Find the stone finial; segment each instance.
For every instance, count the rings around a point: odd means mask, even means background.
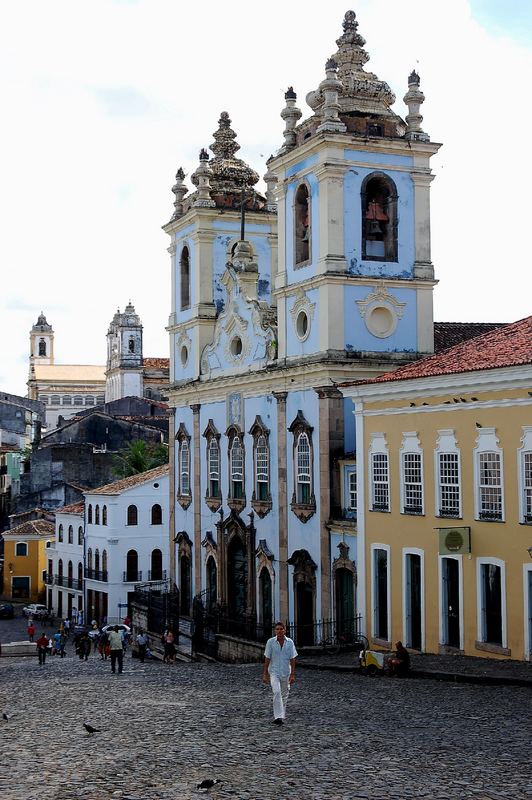
[[[282,150],[283,152],[296,146],[296,133],[295,129],[298,121],[301,117],[302,113],[300,109],[296,107],[297,94],[290,86],[285,94],[286,106],[281,112],[281,117],[285,123],[285,130],[282,132],[285,140]]]
[[[199,166],[191,177],[192,182],[197,188],[197,195],[196,199],[193,203],[194,207],[215,207],[215,203],[211,197],[211,187],[210,182],[212,175],[212,171],[209,165],[209,156],[205,148],[202,148],[199,155]]]
[[[406,118],[407,127],[405,135],[406,140],[427,141],[431,140],[429,135],[422,130],[421,125],[423,117],[420,113],[420,108],[425,99],[424,93],[420,90],[420,76],[414,69],[408,78],[408,90],[403,99],[408,108],[408,114]]]
[[[275,212],[277,211],[277,206],[275,198],[275,187],[278,181],[277,176],[272,172],[269,169],[263,177],[267,187],[266,196],[266,211]]]
[[[323,106],[321,110],[323,115],[323,122],[317,129],[317,133],[324,132],[330,132],[343,133],[347,130],[346,126],[340,119],[338,113],[340,109],[338,97],[342,84],[337,75],[338,69],[337,63],[333,58],[329,58],[325,65],[326,77],[319,85],[319,90],[324,98]]]
[[[217,131],[213,134],[215,141],[210,147],[216,158],[229,159],[233,159],[240,146],[236,141],[236,134],[231,127],[231,120],[227,111],[222,111],[218,122],[219,126]]]
[[[173,221],[183,215],[183,200],[188,190],[184,183],[185,174],[181,166],[176,173],[176,182],[172,188],[172,191],[175,196],[174,208],[175,208],[171,221]]]
[[[358,23],[356,19],[356,14],[353,10],[349,10],[345,13],[342,25],[345,34],[348,31],[356,31],[358,27]]]

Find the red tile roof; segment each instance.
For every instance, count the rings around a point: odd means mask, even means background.
[[[370,380],[357,382],[360,385],[405,380],[449,374],[453,374],[523,365],[532,365],[532,316],[513,323],[509,324],[463,342],[431,356],[426,357]]]
[[[47,520],[41,519],[24,522],[15,527],[3,532],[2,536],[13,536],[22,537],[25,535],[41,535],[47,537],[53,536],[55,533],[55,525]]]
[[[84,515],[84,502],[74,503],[70,504],[58,509],[56,509],[56,513],[67,514]],[[87,491],[86,489],[83,491]]]
[[[478,323],[456,322],[434,322],[434,350],[436,354],[443,350],[480,335],[501,327],[508,323]]]
[[[126,490],[163,476],[169,473],[169,464],[165,464],[151,470],[125,478],[92,490],[87,490],[86,494],[94,494],[117,495]]]

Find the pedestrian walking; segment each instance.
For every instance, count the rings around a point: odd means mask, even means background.
[[[32,642],[34,641],[35,629],[34,625],[32,620],[30,620],[27,627],[27,632],[29,641]]]
[[[80,660],[88,661],[91,649],[91,641],[87,632],[85,631],[81,636],[78,642],[78,653]]]
[[[143,629],[139,629],[139,632],[136,638],[136,641],[138,649],[139,658],[142,664],[144,663],[146,652],[148,645],[149,641],[148,636],[144,633]]]
[[[69,618],[64,619],[64,627],[65,637],[68,638],[70,633],[71,623]]]
[[[283,725],[286,715],[286,709],[290,688],[295,681],[295,660],[298,654],[293,641],[285,635],[285,627],[280,621],[275,624],[275,636],[268,640],[265,647],[263,673],[263,682],[271,685],[273,696],[273,708],[274,724]]]
[[[55,655],[59,653],[61,648],[61,641],[63,637],[63,635],[60,630],[54,634],[53,638],[54,642],[53,655]]]
[[[168,664],[175,663],[176,659],[176,650],[174,642],[174,637],[173,633],[171,629],[167,629],[165,633],[162,638],[162,642],[164,646],[164,655],[163,662]]]
[[[111,661],[111,670],[114,674],[118,663],[118,673],[121,674],[123,670],[123,654],[124,654],[121,634],[119,631],[118,625],[115,625],[113,629],[108,633]]]
[[[46,655],[48,651],[48,647],[49,641],[48,637],[44,631],[39,638],[36,643],[39,664],[44,666],[46,659]]]
[[[66,636],[62,636],[60,640],[59,649],[59,653],[61,658],[64,658],[66,654],[65,650],[66,642]]]

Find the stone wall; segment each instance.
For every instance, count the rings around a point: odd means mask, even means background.
[[[222,662],[233,663],[251,663],[262,662],[264,651],[264,644],[240,639],[226,635],[219,634],[216,636],[218,652],[218,660]]]

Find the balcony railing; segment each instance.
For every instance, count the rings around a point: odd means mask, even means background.
[[[85,578],[99,581],[108,582],[108,572],[106,571],[95,570],[90,568],[85,568]]]
[[[83,581],[76,578],[66,576],[62,575],[54,575],[54,581],[56,585],[76,590],[82,590],[83,586]]]
[[[123,582],[142,582],[142,571],[135,571],[129,570],[123,572]]]
[[[156,571],[148,570],[148,581],[166,581],[167,577],[167,570],[160,570]]]
[[[46,573],[44,580],[45,584],[49,585],[53,585],[54,581],[54,577],[53,574],[49,573]]]

